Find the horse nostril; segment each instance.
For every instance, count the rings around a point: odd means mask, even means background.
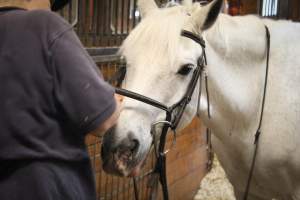
[[[134,155],[138,152],[140,145],[140,141],[139,143],[138,139],[131,137],[124,139],[117,148],[116,150],[118,150],[115,152],[124,153],[131,153],[129,154]]]
[[[132,139],[132,145],[131,149],[130,149],[133,154],[137,153],[140,145],[139,141],[136,139]]]

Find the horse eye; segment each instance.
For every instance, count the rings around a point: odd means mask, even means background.
[[[191,64],[187,64],[185,65],[184,65],[179,69],[177,73],[184,76],[188,75],[192,69],[193,69]]]

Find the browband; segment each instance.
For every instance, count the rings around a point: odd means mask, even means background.
[[[191,39],[202,46],[204,49],[206,45],[205,46],[205,42],[203,38],[191,32],[186,30],[182,30],[181,32],[181,36],[187,37],[187,38]]]

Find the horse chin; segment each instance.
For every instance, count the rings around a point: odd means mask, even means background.
[[[143,161],[141,161],[141,162],[137,164],[133,169],[132,167],[130,174],[127,176],[131,177],[135,177],[139,176],[142,170],[142,166],[143,167],[145,162]]]
[[[146,158],[147,157],[143,158],[132,159],[132,157],[125,154],[123,155],[117,156],[119,155],[112,155],[113,159],[108,160],[103,162],[103,167],[104,171],[110,174],[112,174],[123,177],[135,177],[139,175],[142,170],[143,165],[144,166]]]

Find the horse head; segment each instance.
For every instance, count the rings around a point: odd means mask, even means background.
[[[184,1],[182,5],[165,8],[158,8],[154,0],[139,0],[138,5],[142,17],[142,21],[139,24],[130,34],[124,42],[120,50],[120,54],[127,60],[127,73],[122,87],[140,94],[149,97],[169,106],[179,101],[185,93],[197,64],[198,59],[203,53],[202,47],[193,40],[180,36],[183,29],[199,35],[204,31],[212,26],[216,20],[222,6],[222,0],[215,0],[208,5],[202,6],[189,0]],[[129,98],[124,98],[122,105],[122,111],[117,125],[105,134],[103,139],[102,150],[103,168],[107,172],[123,176],[137,175],[151,147],[153,140],[151,133],[150,126],[153,122],[165,119],[165,113],[161,110],[146,104]],[[190,103],[186,108],[178,127],[180,129],[187,125],[193,118],[197,111],[197,97],[198,84]],[[161,129],[158,125],[156,133]]]

